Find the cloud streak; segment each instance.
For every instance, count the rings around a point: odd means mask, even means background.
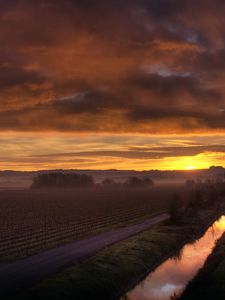
[[[212,146],[200,146],[178,147],[156,147],[150,148],[136,147],[132,147],[128,150],[124,151],[117,151],[119,150],[112,151],[108,150],[104,151],[100,151],[76,152],[55,153],[46,155],[38,155],[34,157],[54,158],[61,159],[59,158],[87,157],[85,158],[92,157],[112,157],[132,159],[162,159],[172,157],[176,157],[195,156],[204,153],[225,153],[225,145],[214,145]]]

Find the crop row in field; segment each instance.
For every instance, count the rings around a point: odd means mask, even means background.
[[[170,195],[174,192],[174,188],[169,187],[162,189],[156,187],[149,189],[98,189],[76,190],[54,191],[33,191],[29,190],[19,191],[0,191],[0,260],[5,260],[23,257],[66,243],[121,226],[124,226],[147,218],[156,213],[167,209]],[[176,189],[181,191],[181,187]],[[184,189],[182,192],[185,195]]]

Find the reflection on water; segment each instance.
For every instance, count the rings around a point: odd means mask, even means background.
[[[193,244],[189,244],[183,247],[180,258],[169,259],[162,264],[132,291],[126,295],[125,299],[134,300],[166,300],[171,299],[172,296],[181,292],[189,281],[195,276],[198,271],[203,265],[205,261],[211,252],[215,244],[215,241],[220,238],[225,230],[225,216],[223,216],[209,228],[202,238],[201,238]]]

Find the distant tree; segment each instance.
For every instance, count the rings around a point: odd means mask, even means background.
[[[210,185],[209,188],[208,195],[209,199],[209,203],[213,204],[217,202],[218,202],[219,198],[218,196],[218,192],[215,186],[214,185]]]
[[[175,193],[172,197],[170,202],[169,209],[169,214],[172,222],[175,223],[180,219],[182,213],[183,203],[181,198],[179,194]]]
[[[205,189],[205,185],[202,183],[201,183],[196,186],[195,187],[190,197],[190,199],[188,203],[186,208],[187,210],[188,211],[193,214],[197,213],[201,208],[207,207],[207,203],[206,198],[207,200],[207,194]]]
[[[147,186],[153,186],[154,184],[153,180],[151,178],[147,177],[143,177],[143,179],[142,180],[144,185]]]
[[[142,177],[130,176],[130,178],[129,176],[125,182],[124,181],[124,186],[129,187],[146,187],[153,186],[154,184],[154,183],[150,178],[146,177]]]
[[[83,187],[89,187],[94,185],[94,182],[93,177],[85,174],[65,174],[61,172],[57,172],[53,173],[41,174],[34,178],[31,188],[64,188]]]
[[[220,195],[223,197],[225,197],[225,182],[223,182],[220,186],[219,191],[220,189]]]
[[[117,184],[115,181],[109,178],[107,178],[102,181],[102,186],[107,187],[115,187]]]
[[[140,186],[142,182],[140,178],[139,180],[139,178],[134,176],[130,176],[130,178],[129,176],[125,183],[126,186],[131,187],[136,187]]]
[[[185,183],[188,188],[193,188],[195,185],[195,180],[191,179],[186,180],[186,183]]]
[[[202,207],[204,206],[203,200],[204,202],[204,197],[203,190],[201,188],[197,188],[194,193],[192,198],[190,202],[190,207],[196,212]]]
[[[198,188],[195,193],[195,199],[196,205],[197,207],[201,207],[201,205],[204,199],[203,192],[203,190],[199,188]]]

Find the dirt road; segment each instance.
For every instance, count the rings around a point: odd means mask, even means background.
[[[59,271],[68,266],[74,265],[81,262],[108,246],[120,241],[128,238],[149,228],[154,225],[169,219],[169,214],[162,214],[142,223],[114,230],[92,237],[82,240],[50,250],[38,254],[9,264],[0,264],[0,300],[3,296],[7,297],[17,293],[19,289],[27,287],[54,273]]]

